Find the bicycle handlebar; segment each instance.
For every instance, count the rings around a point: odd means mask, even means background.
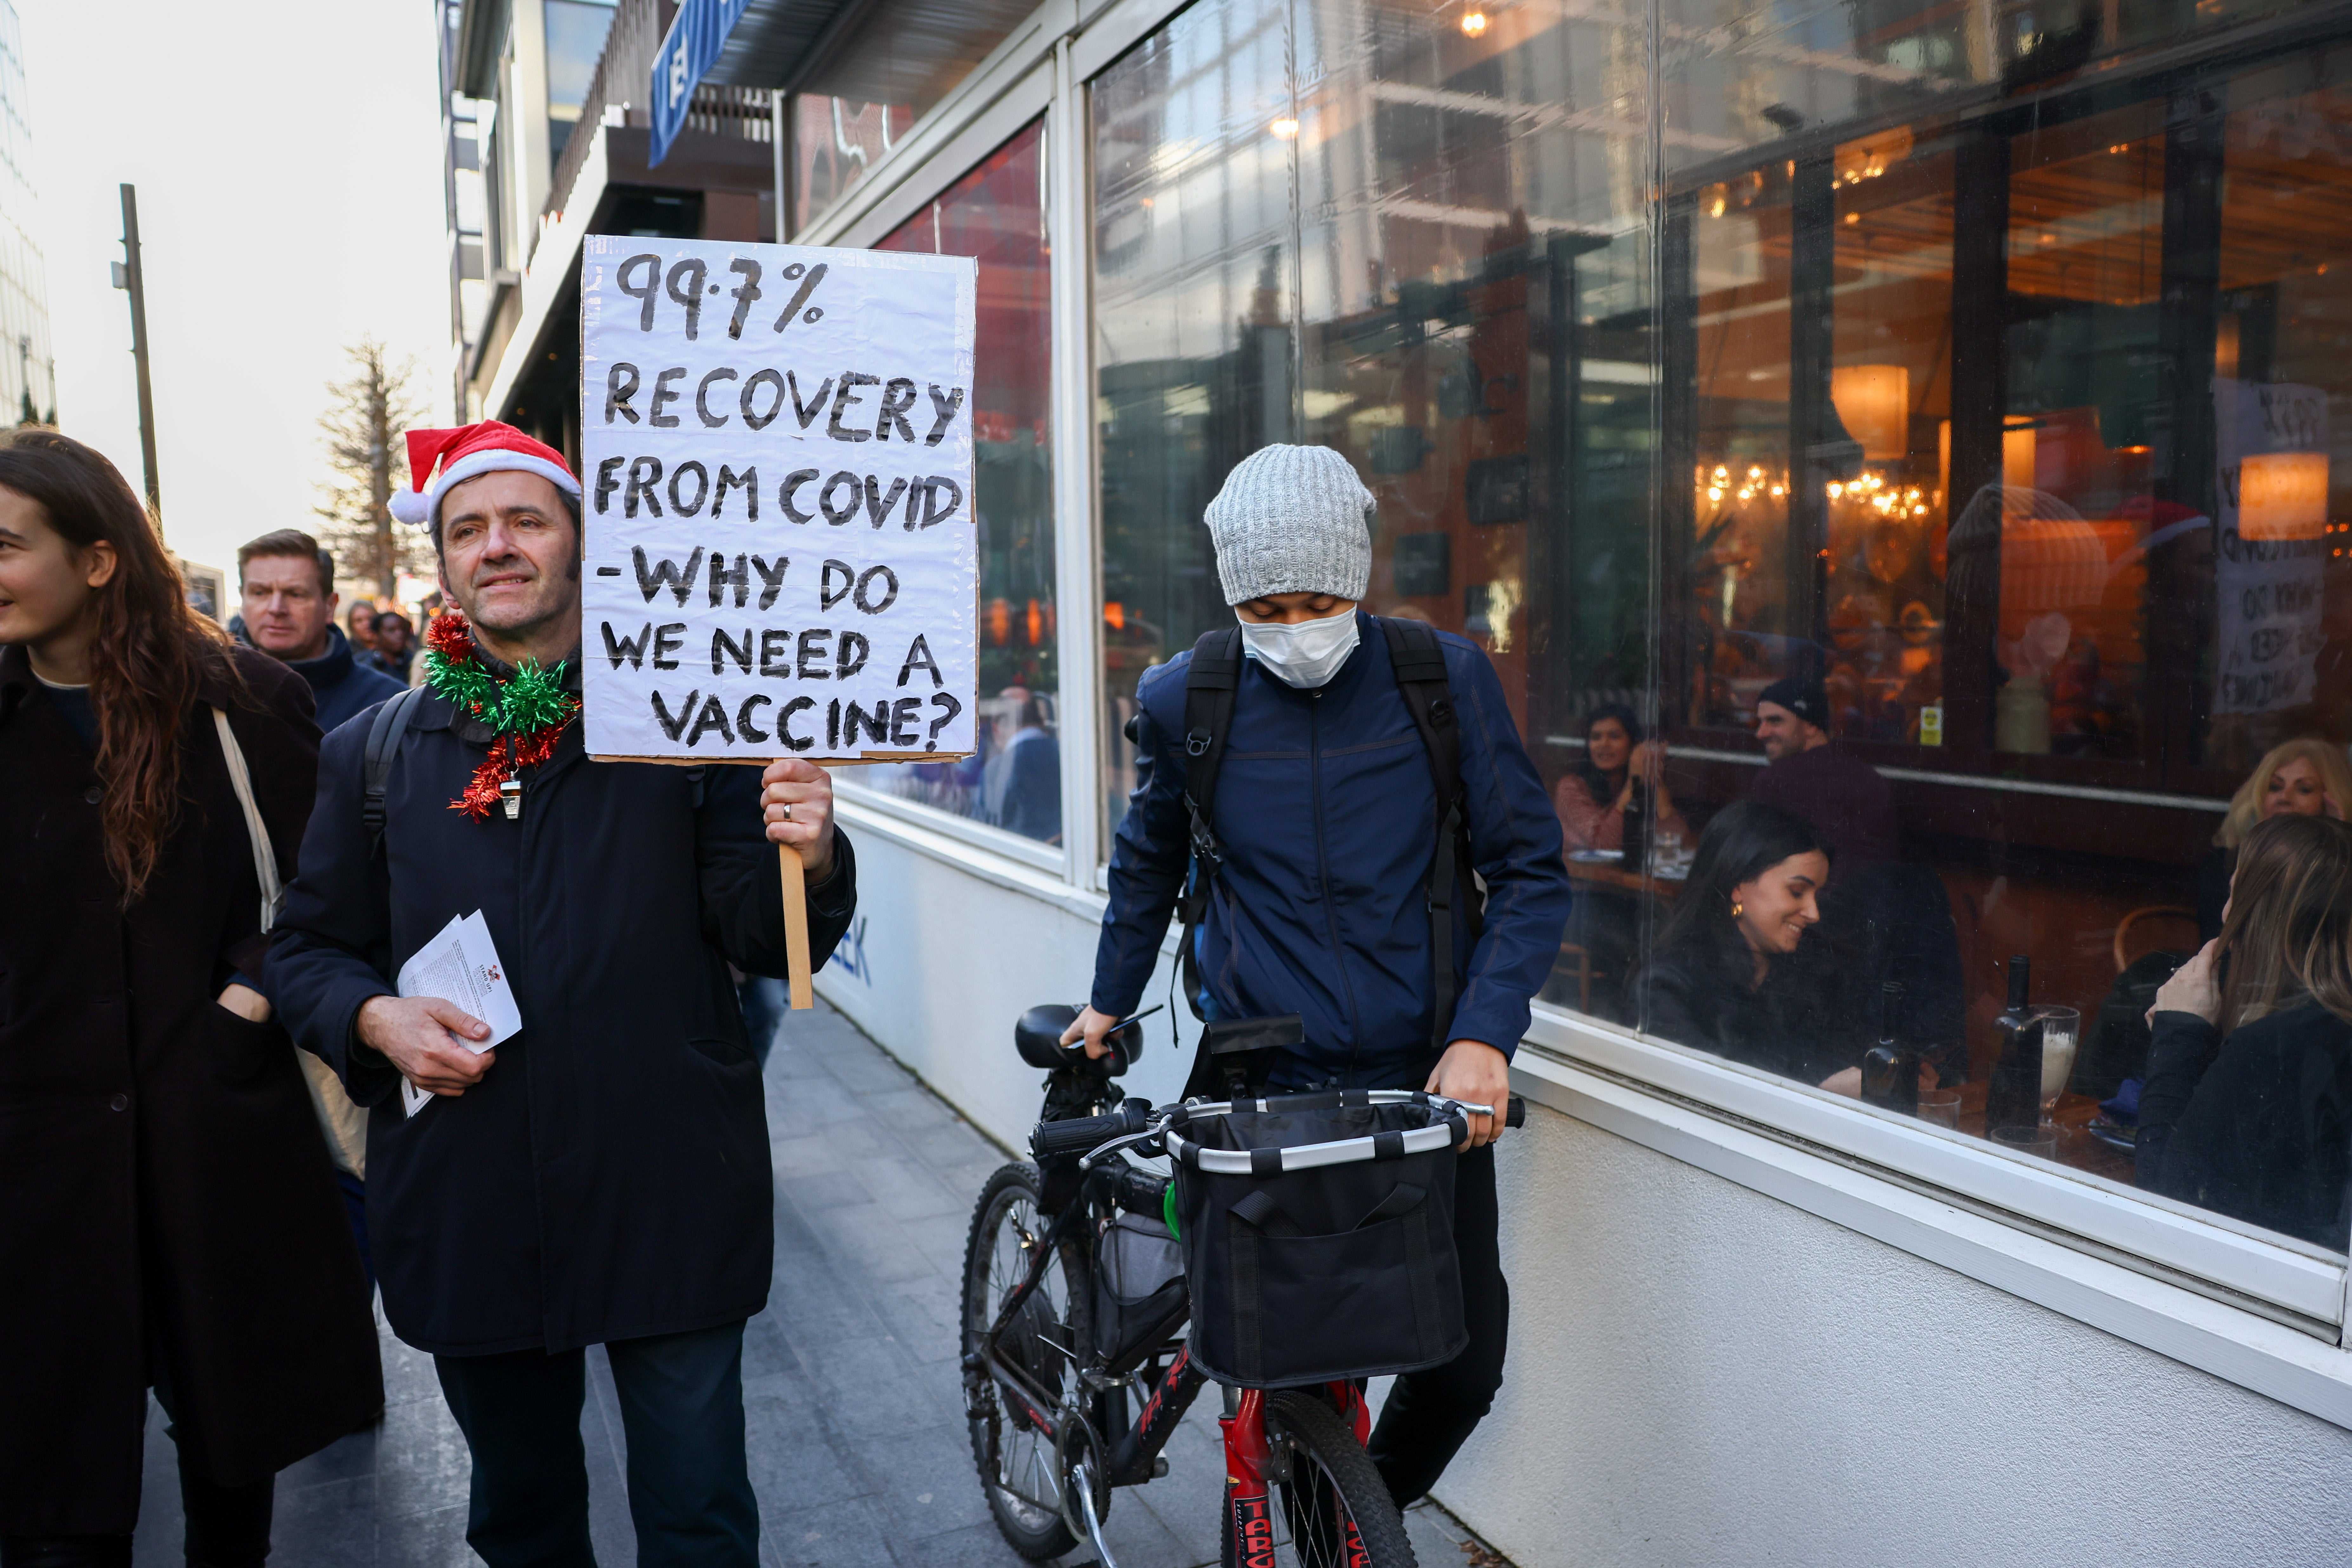
[[[1086,1153],[1109,1141],[1143,1131],[1147,1110],[1124,1107],[1118,1111],[1100,1116],[1063,1120],[1040,1123],[1032,1133],[1032,1152],[1038,1158]]]
[[[1143,1132],[1152,1113],[1140,1100],[1130,1100],[1118,1111],[1104,1115],[1042,1122],[1033,1131],[1031,1144],[1033,1155],[1038,1158],[1087,1154],[1106,1142]],[[1525,1126],[1526,1102],[1518,1096],[1511,1096],[1507,1108],[1504,1125],[1512,1129]]]

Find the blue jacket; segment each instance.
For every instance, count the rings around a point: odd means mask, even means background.
[[[1435,851],[1434,791],[1426,751],[1396,682],[1379,623],[1359,611],[1360,646],[1320,691],[1298,691],[1244,659],[1215,794],[1213,826],[1228,856],[1199,940],[1211,1016],[1302,1015],[1306,1054],[1276,1073],[1277,1087],[1297,1088],[1339,1079],[1354,1086],[1419,1088],[1433,1062],[1433,984],[1426,888]],[[1485,929],[1473,945],[1466,911],[1456,915],[1456,999],[1447,1039],[1475,1038],[1511,1054],[1529,1022],[1529,1001],[1552,966],[1571,900],[1556,814],[1518,735],[1491,662],[1466,638],[1440,632],[1457,713],[1474,866],[1487,885]],[[1115,841],[1092,1005],[1116,1017],[1136,1010],[1188,868],[1182,741],[1189,650],[1142,677],[1139,779]]]
[[[341,628],[329,625],[327,651],[312,659],[289,661],[289,667],[310,686],[316,706],[316,721],[322,735],[331,733],[357,713],[405,689],[405,685],[373,664],[360,661]]]

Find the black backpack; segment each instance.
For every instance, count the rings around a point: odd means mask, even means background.
[[[1433,828],[1437,845],[1427,891],[1433,973],[1433,1050],[1444,1052],[1455,991],[1453,919],[1457,896],[1467,912],[1474,942],[1483,924],[1483,896],[1474,879],[1465,798],[1460,774],[1459,730],[1442,645],[1431,626],[1414,620],[1372,617],[1385,637],[1396,682],[1424,744],[1435,789]],[[1238,624],[1213,629],[1197,639],[1187,671],[1185,699],[1186,805],[1189,816],[1190,871],[1179,908],[1181,923],[1180,960],[1187,998],[1196,1017],[1206,1019],[1195,940],[1226,855],[1212,826],[1215,784],[1227,742],[1243,657]],[[1213,1091],[1206,1064],[1219,1047],[1205,1034],[1186,1093]],[[1265,1025],[1296,1020],[1225,1020],[1211,1026],[1255,1042],[1269,1037]]]

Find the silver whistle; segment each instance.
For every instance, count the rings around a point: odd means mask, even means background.
[[[519,819],[522,803],[522,786],[520,780],[510,777],[499,783],[499,795],[506,819],[512,821]]]

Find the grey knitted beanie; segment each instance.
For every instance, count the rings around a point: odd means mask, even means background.
[[[1307,591],[1361,601],[1368,587],[1370,564],[1370,526],[1374,500],[1345,458],[1328,447],[1274,444],[1255,452],[1234,468],[1204,514],[1214,542],[1222,587],[1229,605],[1273,594]]]

